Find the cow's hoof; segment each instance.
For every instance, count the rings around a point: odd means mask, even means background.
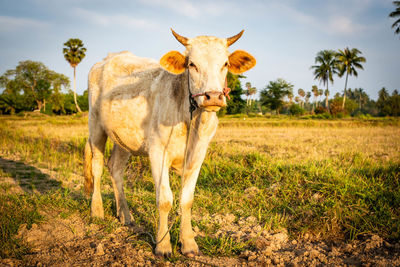
[[[157,252],[154,254],[158,257],[163,258],[171,258],[172,254],[171,252],[161,253],[163,252]]]
[[[158,244],[155,250],[155,255],[160,257],[169,258],[170,258],[172,254],[172,250],[171,245],[170,243],[166,244],[160,244],[162,243]]]
[[[183,253],[183,255],[190,258],[194,258],[195,256],[200,255],[199,251],[195,252],[196,251],[191,251]]]
[[[188,257],[193,257],[200,254],[200,252],[197,243],[196,243],[193,238],[192,240],[182,243],[182,248],[181,250],[183,255],[187,256]]]

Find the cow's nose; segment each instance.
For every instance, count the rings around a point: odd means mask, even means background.
[[[222,107],[226,105],[225,98],[222,92],[210,91],[209,92],[205,92],[204,97],[205,95],[205,98],[203,102],[203,106],[217,106]]]

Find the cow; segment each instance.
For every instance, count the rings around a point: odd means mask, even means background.
[[[114,143],[110,158],[107,164],[110,171],[116,204],[117,214],[121,223],[130,224],[133,219],[130,214],[123,187],[123,171],[130,155],[144,155],[149,157],[155,187],[159,221],[156,239],[155,255],[169,257],[172,252],[168,224],[168,215],[173,203],[173,196],[169,182],[169,169],[173,168],[181,177],[180,207],[181,217],[180,235],[181,251],[184,255],[191,257],[199,253],[191,223],[191,211],[197,179],[209,144],[217,129],[218,121],[216,112],[227,104],[226,99],[228,91],[226,84],[227,73],[240,74],[256,65],[256,59],[251,55],[241,49],[229,54],[228,48],[242,36],[243,31],[229,38],[220,38],[209,36],[200,36],[193,38],[187,38],[178,34],[171,29],[173,35],[186,49],[183,54],[177,51],[171,51],[162,56],[159,62],[151,59],[138,57],[129,52],[111,53],[102,61],[96,64],[91,68],[88,79],[89,93],[89,137],[85,147],[84,169],[85,177],[85,191],[92,195],[91,204],[91,217],[104,218],[100,184],[103,167],[103,159],[106,141],[108,137]]]

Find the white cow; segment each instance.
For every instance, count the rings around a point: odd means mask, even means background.
[[[156,255],[170,256],[172,252],[168,227],[168,214],[173,204],[173,196],[169,182],[169,168],[173,168],[182,176],[180,202],[181,217],[180,240],[182,244],[182,254],[192,256],[199,252],[191,225],[191,210],[196,182],[209,144],[217,129],[218,120],[215,112],[226,105],[226,77],[228,72],[239,74],[253,67],[257,62],[249,53],[239,50],[229,54],[228,47],[240,38],[243,32],[227,39],[208,36],[201,36],[191,39],[179,35],[171,30],[176,39],[186,47],[185,53],[170,51],[162,57],[159,63],[154,60],[138,57],[128,52],[110,54],[102,61],[94,65],[89,74],[89,138],[85,148],[85,187],[88,193],[92,192],[91,216],[103,218],[104,214],[100,186],[103,164],[103,155],[107,138],[112,139],[114,146],[108,165],[112,178],[118,216],[121,222],[127,224],[131,223],[131,217],[123,189],[123,171],[130,155],[149,155],[156,192],[156,198],[159,215],[159,224],[157,235]],[[190,108],[195,109],[191,115]]]

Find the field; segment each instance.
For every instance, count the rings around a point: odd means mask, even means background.
[[[193,209],[193,223],[202,255],[193,259],[184,258],[179,251],[179,226],[178,205],[180,178],[172,172],[170,180],[174,195],[174,206],[170,216],[173,257],[167,260],[153,257],[154,235],[157,224],[154,187],[147,158],[132,157],[126,171],[125,191],[135,223],[129,227],[122,226],[115,218],[115,205],[110,178],[106,168],[103,176],[102,187],[106,218],[102,220],[90,219],[90,200],[85,195],[82,188],[83,149],[87,138],[87,117],[4,117],[0,118],[0,248],[1,264],[30,265],[109,265],[116,262],[125,265],[150,265],[159,264],[227,266],[232,265],[298,264],[303,265],[354,265],[367,264],[400,265],[400,119],[378,119],[306,120],[286,118],[221,118],[218,131],[210,147],[197,184]],[[108,143],[105,155],[109,155],[112,144]]]

